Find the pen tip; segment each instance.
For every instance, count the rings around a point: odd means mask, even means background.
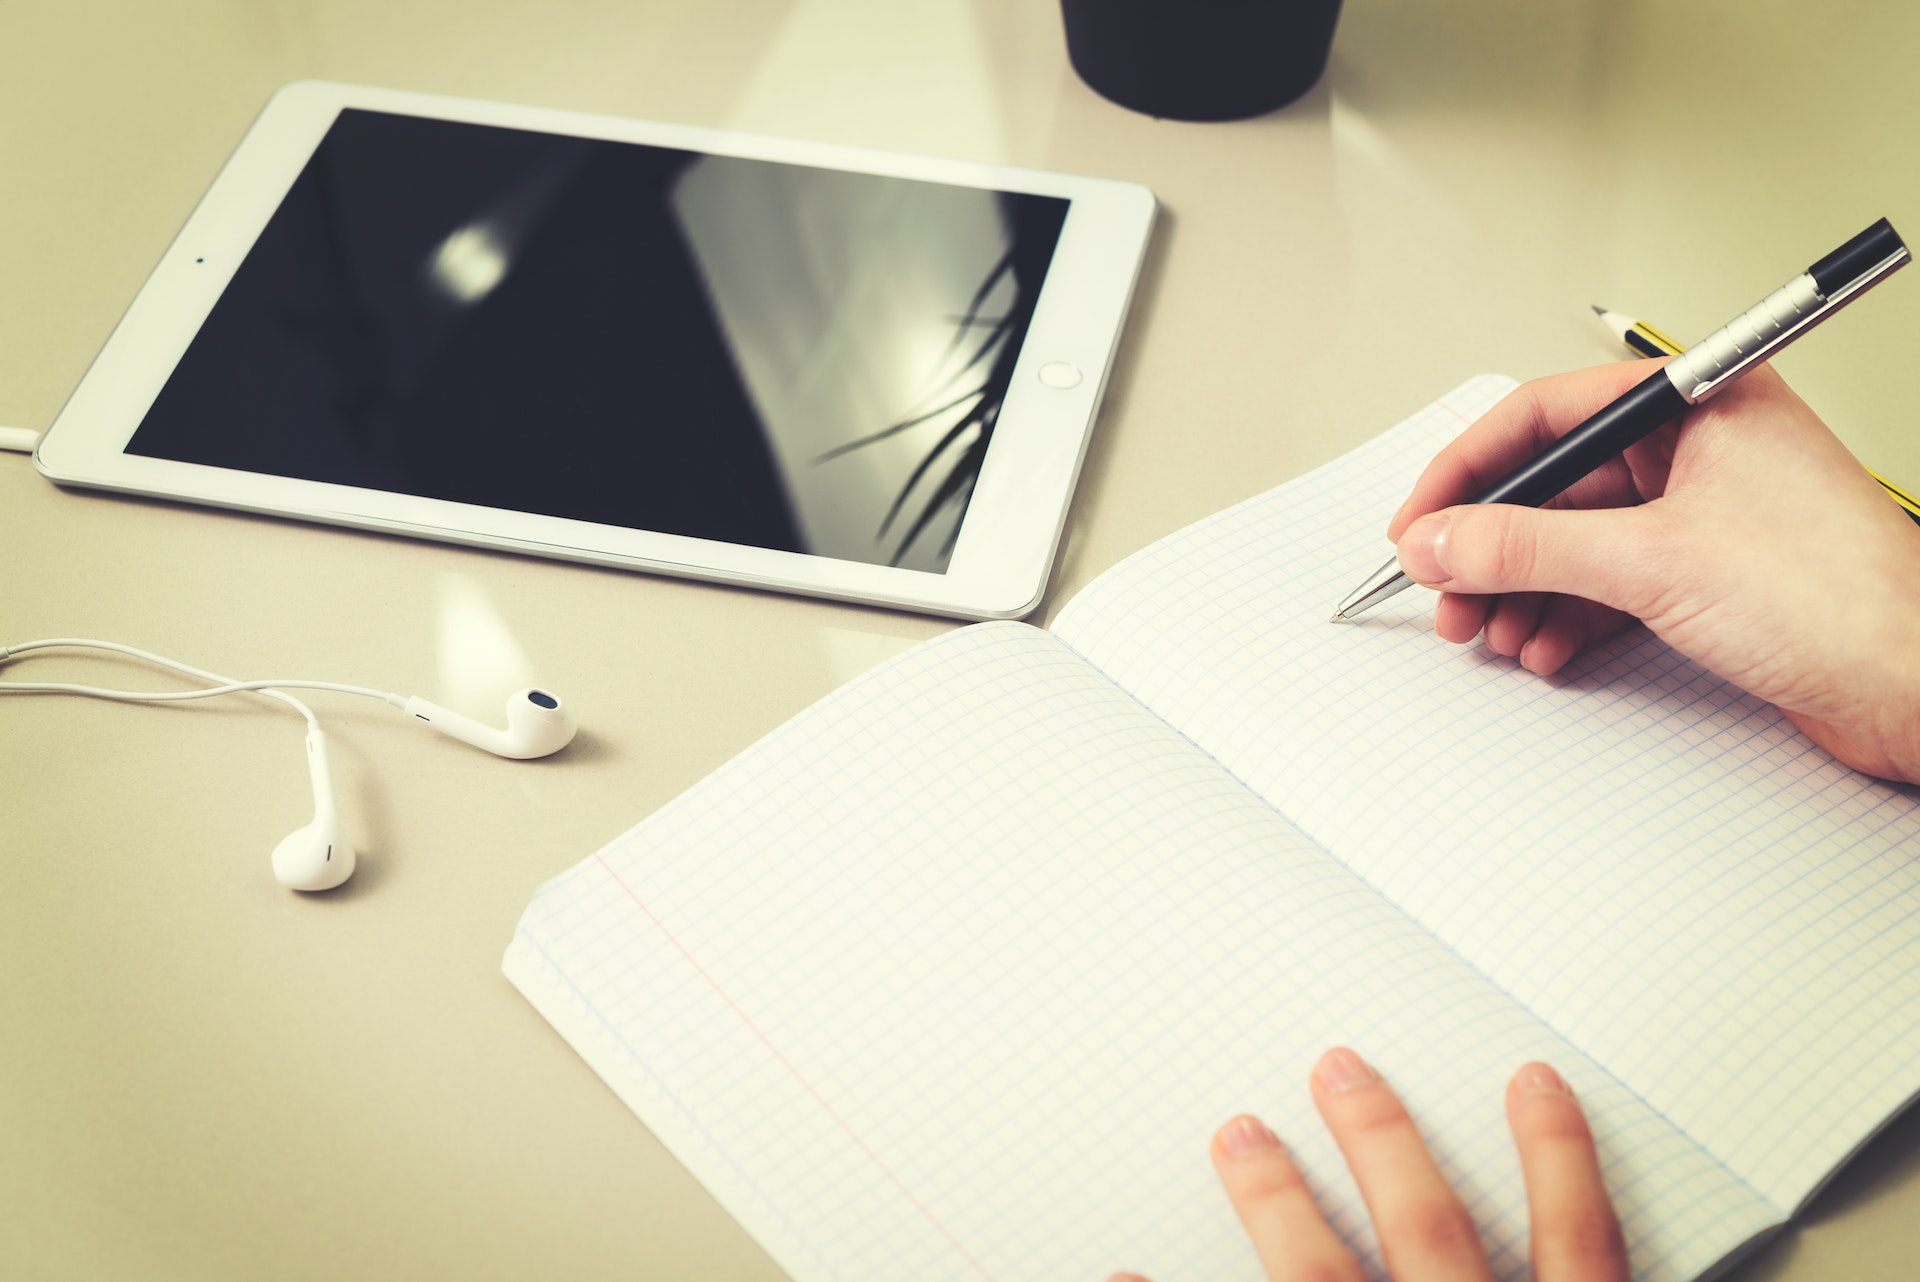
[[[1597,315],[1604,316],[1606,313],[1606,309],[1598,305],[1590,304],[1591,310]]]
[[[1346,616],[1343,612],[1337,611],[1330,616],[1330,622],[1337,623],[1344,623],[1346,621]]]

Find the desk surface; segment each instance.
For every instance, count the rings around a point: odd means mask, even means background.
[[[0,1275],[54,1278],[400,1277],[775,1278],[781,1275],[500,977],[499,957],[529,893],[808,703],[873,663],[950,625],[933,620],[156,503],[57,492],[20,455],[0,456],[0,640],[80,634],[127,641],[221,670],[369,683],[484,712],[536,676],[578,706],[587,730],[560,760],[512,764],[412,730],[382,708],[320,696],[348,826],[366,854],[348,890],[307,899],[273,884],[266,856],[309,813],[298,721],[265,705],[135,708],[88,701],[12,699],[0,711]],[[314,76],[1131,178],[1155,189],[1165,208],[1040,621],[1086,580],[1151,539],[1338,454],[1476,371],[1532,376],[1615,358],[1586,304],[1636,310],[1683,338],[1705,332],[1879,214],[1920,230],[1918,7],[1720,0],[1675,8],[1634,0],[1350,0],[1325,82],[1287,111],[1229,126],[1156,122],[1114,108],[1077,83],[1046,0],[556,0],[174,0],[11,0],[0,22],[0,423],[44,428],[231,147],[275,86]],[[1920,486],[1912,355],[1920,349],[1920,284],[1903,278],[1779,364],[1867,463]],[[1791,1233],[1745,1268],[1745,1279],[1906,1278],[1920,1252],[1920,1123],[1898,1124]],[[119,663],[71,661],[74,679],[137,679]],[[1754,86],[1791,83],[1771,105]]]

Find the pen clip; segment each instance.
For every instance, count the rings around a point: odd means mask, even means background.
[[[1911,255],[1903,244],[1888,256],[1828,296],[1828,300],[1833,308],[1839,307],[1892,271],[1910,261]]]
[[[1706,338],[1671,363],[1683,365],[1694,378],[1689,386],[1682,377],[1672,379],[1686,401],[1697,405],[1831,315],[1888,274],[1912,260],[1904,245],[1826,296],[1811,289],[1812,277],[1805,272],[1730,324]],[[1760,338],[1759,328],[1764,321],[1769,331],[1755,347],[1743,348],[1730,332],[1743,323]],[[1776,300],[1798,316],[1782,326],[1773,321]],[[1800,313],[1793,298],[1810,292],[1820,303],[1811,309]],[[1710,360],[1717,368],[1704,378],[1697,374],[1697,360]],[[1735,358],[1722,364],[1722,354],[1730,349]]]

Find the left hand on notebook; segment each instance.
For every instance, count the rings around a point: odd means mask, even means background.
[[[1311,1078],[1316,1105],[1345,1156],[1373,1218],[1389,1271],[1398,1282],[1493,1277],[1473,1221],[1440,1172],[1400,1101],[1378,1074],[1351,1050],[1335,1049],[1322,1057]],[[1630,1274],[1624,1242],[1599,1170],[1591,1133],[1575,1098],[1552,1068],[1530,1063],[1508,1085],[1506,1107],[1524,1173],[1531,1215],[1531,1258],[1537,1282],[1626,1282]],[[1224,1125],[1212,1140],[1212,1161],[1271,1281],[1364,1279],[1362,1267],[1320,1214],[1297,1168],[1273,1133],[1252,1116],[1241,1116]],[[1121,1274],[1110,1282],[1145,1282],[1135,1275]]]

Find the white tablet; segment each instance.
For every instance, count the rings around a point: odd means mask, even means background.
[[[37,466],[56,483],[124,491],[547,556],[977,618],[1020,616],[1039,601],[1148,236],[1155,202],[1134,184],[311,81],[274,96],[166,253],[39,446]]]

